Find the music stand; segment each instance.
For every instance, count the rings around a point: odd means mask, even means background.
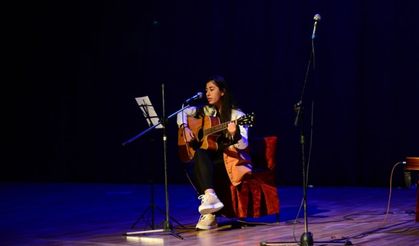
[[[152,130],[156,128],[163,128],[163,134],[162,141],[163,139],[164,179],[165,201],[165,220],[163,223],[163,229],[156,229],[141,231],[137,231],[127,232],[123,235],[128,236],[132,236],[144,234],[157,233],[167,232],[176,237],[180,239],[184,239],[173,228],[170,222],[169,208],[168,189],[167,161],[167,146],[166,125],[166,121],[184,109],[184,107],[173,113],[166,118],[165,113],[165,95],[164,84],[162,84],[162,120],[159,119],[152,105],[148,96],[136,98],[137,102],[140,102],[140,107],[145,114],[148,115],[147,120],[151,126],[147,129],[141,132],[135,136],[122,143],[123,147],[124,146],[134,141]]]
[[[136,97],[135,99],[143,114],[143,115],[147,122],[149,127],[156,125],[155,129],[162,129],[163,127],[159,122],[159,118],[148,96],[141,97]],[[145,209],[133,224],[132,223],[131,229],[134,229],[137,224],[146,217],[147,213],[150,212],[151,214],[151,226],[150,224],[151,229],[155,230],[155,210],[157,209],[162,215],[165,212],[160,207],[156,206],[155,202],[154,189],[154,174],[152,174],[152,179],[150,187],[150,202],[149,206]],[[172,217],[170,218],[176,222],[176,223],[182,226],[177,220]]]
[[[135,99],[138,105],[143,113],[145,119],[146,119],[149,126],[150,127],[156,125],[157,130],[158,129],[162,129],[163,127],[163,125],[159,124],[160,119],[159,118],[148,96],[144,96],[142,97],[136,97]]]

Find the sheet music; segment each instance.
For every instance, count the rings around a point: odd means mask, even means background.
[[[160,120],[148,96],[144,96],[142,97],[137,97],[135,98],[137,102],[137,103],[142,111],[145,118],[146,118],[147,122],[150,127],[159,124],[159,125],[155,127],[157,128],[163,128],[163,125],[158,123],[160,122]]]

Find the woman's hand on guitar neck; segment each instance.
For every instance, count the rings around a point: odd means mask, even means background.
[[[233,121],[232,121],[228,123],[227,130],[231,138],[233,138],[236,133],[237,130],[237,126],[235,122]]]

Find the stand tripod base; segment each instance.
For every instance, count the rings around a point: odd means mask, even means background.
[[[266,246],[270,245],[271,246],[289,246],[293,245],[302,246],[312,246],[317,243],[324,245],[335,244],[340,244],[338,245],[344,244],[342,245],[347,246],[354,245],[348,240],[342,240],[322,241],[314,241],[313,238],[313,234],[310,232],[305,232],[301,235],[300,240],[300,242],[285,241],[279,242],[262,242],[261,241],[260,246]]]
[[[165,233],[170,233],[171,235],[176,237],[182,240],[184,239],[180,234],[175,231],[169,223],[170,222],[166,221],[164,223],[164,228],[160,229],[147,230],[141,231],[137,231],[127,232],[124,234],[122,235],[127,236],[134,236],[146,234]]]
[[[313,244],[313,236],[311,232],[305,232],[301,235],[300,240],[300,245],[303,246],[312,246]]]
[[[150,227],[152,231],[153,230],[155,229],[155,218],[154,220],[155,212],[156,208],[160,213],[164,215],[166,213],[160,207],[153,205],[149,205],[151,206],[147,207],[137,220],[132,224],[131,229],[134,229],[139,222],[143,220],[144,220],[146,214],[151,210],[151,223]],[[174,218],[175,217],[170,216],[168,217],[178,225],[183,228],[185,228],[186,227]],[[167,228],[165,227],[170,225],[164,225],[164,228]],[[164,223],[166,223],[165,221]]]
[[[302,244],[305,242],[299,242],[301,243],[290,241],[281,241],[277,242],[262,242],[261,241],[260,246],[297,246],[308,245],[306,244]],[[350,246],[354,244],[350,243],[352,242],[348,240],[342,241],[344,240],[334,240],[332,241],[313,241],[311,245],[319,244],[324,245],[339,245]]]

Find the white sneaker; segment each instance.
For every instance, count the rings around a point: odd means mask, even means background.
[[[208,194],[201,195],[197,198],[201,200],[201,204],[198,208],[199,213],[203,215],[207,214],[211,214],[216,212],[223,208],[225,206],[224,205],[218,198],[215,193],[206,193]]]
[[[201,215],[197,224],[196,227],[197,230],[207,230],[212,229],[217,227],[217,225],[216,216],[213,214],[204,214],[206,215]]]

